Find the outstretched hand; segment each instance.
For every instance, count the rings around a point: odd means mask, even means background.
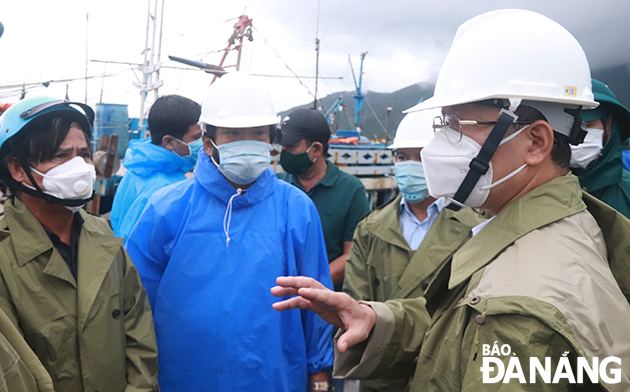
[[[332,291],[314,279],[306,277],[278,277],[276,281],[278,286],[272,288],[271,292],[275,297],[296,296],[273,304],[274,309],[279,311],[298,308],[312,310],[329,323],[346,331],[338,340],[337,348],[340,352],[344,352],[349,348],[367,339],[376,321],[376,315],[371,307],[359,303],[346,294]]]

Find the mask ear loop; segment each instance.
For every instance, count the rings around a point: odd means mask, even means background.
[[[496,182],[489,185],[480,187],[480,189],[485,190],[491,189],[508,180],[519,173],[520,172],[528,165],[526,164],[525,164],[520,167],[508,175],[501,179]]]
[[[480,189],[485,190],[491,189],[504,182],[508,180],[517,174],[525,168],[528,164],[525,164],[520,167],[508,175],[494,183],[489,185],[480,187]],[[527,129],[530,125],[527,125],[501,141],[499,145],[504,144],[511,140],[520,134],[523,130]]]
[[[212,155],[210,158],[217,168],[219,168],[220,160],[220,156],[218,147],[210,137],[210,140],[213,146],[213,150]]]
[[[308,153],[311,149],[313,146],[315,142],[314,141],[305,152]],[[317,157],[311,161],[314,163],[316,161]],[[310,157],[309,158],[310,160]]]
[[[13,142],[13,140],[9,138],[8,142],[22,168],[32,184],[33,189],[38,192],[44,194],[43,188],[41,189],[32,175],[31,171],[31,166],[27,165],[25,161]],[[34,170],[39,174],[43,176],[43,174],[39,172],[32,168]]]

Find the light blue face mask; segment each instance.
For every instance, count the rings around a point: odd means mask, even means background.
[[[244,185],[253,183],[264,171],[269,165],[271,161],[270,154],[271,145],[268,143],[250,140],[246,140],[223,144],[217,147],[212,141],[214,148],[218,149],[220,164],[218,164],[212,159],[218,169],[224,176],[235,184]]]
[[[410,202],[420,202],[429,196],[423,166],[421,162],[410,160],[399,162],[395,162],[395,175],[399,190],[400,190],[403,195],[404,199]]]
[[[181,157],[185,159],[187,158],[194,167],[197,162],[198,154],[200,150],[203,146],[203,142],[202,137],[192,142],[187,143],[177,138],[172,137],[180,143],[185,145],[188,147],[189,153]],[[171,151],[175,154],[179,155],[175,151]]]
[[[203,146],[203,142],[202,138],[200,138],[188,144],[190,152],[190,154],[189,158],[192,164],[196,165],[198,157],[199,152]]]

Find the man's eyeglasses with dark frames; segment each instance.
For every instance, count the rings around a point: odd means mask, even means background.
[[[448,132],[446,134],[448,141],[454,144],[459,143],[462,138],[462,126],[481,125],[493,125],[497,123],[497,121],[487,121],[465,120],[460,120],[455,114],[448,114],[441,116],[436,116],[433,121],[434,134],[446,127],[449,128],[458,134],[454,137],[457,140],[452,140],[454,135]],[[512,125],[526,125],[531,124],[531,122],[516,122]]]

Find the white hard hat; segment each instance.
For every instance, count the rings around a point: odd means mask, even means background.
[[[593,108],[598,105],[593,98],[589,65],[583,50],[575,38],[564,28],[547,17],[531,11],[510,9],[489,12],[468,20],[460,26],[438,76],[433,97],[407,110],[412,111],[470,103],[496,98],[510,100],[510,110],[515,110],[522,101],[529,106],[533,106],[542,112],[556,131],[568,135],[573,120],[568,113],[553,120],[554,112],[563,112],[563,108]],[[532,104],[532,102],[547,103],[540,105]]]
[[[260,82],[250,75],[239,72],[232,72],[224,75],[209,87],[206,95],[202,103],[202,110],[200,122],[217,127],[230,128],[249,128],[277,124],[281,120],[275,111],[268,91]]]
[[[398,126],[393,144],[388,147],[392,149],[409,148],[424,148],[434,136],[433,123],[434,118],[441,115],[441,109],[432,109],[430,110],[407,113]]]

